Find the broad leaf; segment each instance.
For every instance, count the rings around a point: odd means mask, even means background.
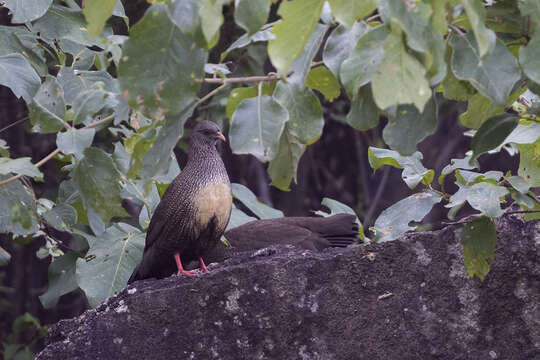
[[[464,263],[470,277],[478,276],[483,281],[490,269],[490,264],[494,258],[495,250],[497,239],[497,234],[493,220],[488,217],[482,216],[468,222],[464,227],[461,233],[461,240],[463,248]]]
[[[375,102],[380,109],[385,109],[393,105],[413,103],[421,113],[425,105],[431,96],[431,90],[425,76],[426,71],[416,58],[409,54],[402,41],[402,37],[401,33],[393,29],[384,42],[385,56],[379,67],[373,75],[371,84]]]
[[[305,87],[306,78],[310,70],[313,58],[316,56],[323,42],[328,27],[327,25],[317,24],[305,46],[301,54],[293,63],[290,68],[291,74],[286,81],[292,83],[302,88]]]
[[[245,99],[255,97],[258,95],[258,86],[254,86],[252,87],[246,87],[236,88],[231,91],[227,100],[226,111],[226,116],[230,119],[232,119],[232,116],[240,102]],[[271,96],[273,92],[274,88],[270,83],[266,82],[262,84],[261,95],[267,95]]]
[[[519,52],[519,61],[522,68],[526,76],[533,81],[538,84],[540,84],[540,31],[536,31],[532,38],[528,43],[527,47],[522,47]]]
[[[349,112],[346,117],[346,123],[358,130],[367,130],[376,127],[379,123],[379,110],[374,102],[370,85],[365,85],[359,89],[357,93],[352,98]]]
[[[328,38],[325,44],[323,54],[323,59],[324,63],[336,77],[339,77],[341,65],[345,59],[349,56],[355,47],[358,40],[363,34],[369,30],[369,26],[364,22],[356,22],[349,31],[345,26],[341,25],[334,29]]]
[[[18,180],[0,186],[0,233],[12,233],[14,237],[32,234],[39,230],[36,205],[33,197],[22,183]],[[0,175],[0,181],[5,180],[7,176]]]
[[[451,61],[451,67],[454,74],[458,79],[469,81],[476,89],[499,105],[505,105],[509,95],[514,85],[521,77],[520,70],[517,61],[500,40],[497,41],[493,51],[482,58],[477,48],[476,41],[473,34],[469,33],[463,36],[455,35],[450,36],[450,44],[453,49]]]
[[[251,154],[261,161],[264,162],[272,160],[277,155],[279,144],[279,139],[283,131],[285,124],[289,119],[289,115],[286,109],[271,97],[267,95],[257,96],[258,97],[244,99],[238,106],[232,116],[232,121],[229,133],[231,149],[238,154]]]
[[[10,9],[10,13],[12,14],[11,22],[15,24],[16,23],[27,23],[35,20],[39,18],[45,14],[51,5],[53,1],[51,0],[4,0],[4,6]]]
[[[504,179],[516,190],[522,194],[526,194],[529,190],[531,186],[531,185],[527,180],[527,179],[521,176],[509,176]]]
[[[60,231],[68,231],[71,227],[77,223],[77,212],[71,205],[63,203],[65,204],[59,204],[55,206],[51,209],[47,211],[42,215],[45,221],[51,226]]]
[[[31,103],[28,105],[29,109],[29,116],[33,126],[32,130],[36,132],[45,133],[56,133],[65,127],[64,117],[65,117],[66,110],[61,89],[55,78],[51,76],[47,76],[45,80],[35,95]]]
[[[519,117],[511,114],[503,114],[491,118],[484,122],[475,134],[471,142],[471,149],[473,152],[472,160],[476,159],[482,154],[496,148],[501,145],[511,132],[515,129],[518,124]]]
[[[520,153],[520,162],[518,171],[518,175],[519,175],[526,179],[529,183],[531,187],[540,187],[540,139],[536,143],[532,144],[522,144],[518,145]]]
[[[117,0],[104,0],[100,1],[90,0],[84,0],[83,5],[83,13],[86,19],[88,32],[89,35],[94,37],[100,35],[103,29],[108,18],[110,18],[113,12]]]
[[[429,191],[414,194],[396,203],[383,211],[376,220],[374,226],[376,236],[374,241],[382,242],[394,240],[398,238],[408,231],[414,230],[417,228],[408,224],[411,222],[419,222],[430,212],[434,205],[441,201],[441,197],[433,192]]]
[[[74,113],[73,124],[80,124],[84,122],[92,119],[106,104],[107,93],[98,86],[95,86],[90,89],[85,91],[81,91],[78,95],[73,101],[72,106],[72,110]]]
[[[308,1],[289,1],[281,3],[278,13],[282,17],[283,21],[275,25],[273,29],[273,33],[276,38],[269,41],[268,48],[268,54],[273,64],[277,69],[280,74],[287,74],[295,59],[303,52],[304,48],[317,24],[319,20],[324,2],[323,0],[312,0]]]
[[[56,143],[58,148],[65,154],[74,154],[77,160],[82,159],[84,150],[92,144],[95,133],[95,129],[91,128],[87,129],[79,129],[71,128],[66,131],[58,133]]]
[[[91,306],[95,307],[124,288],[133,270],[141,260],[145,239],[145,234],[136,228],[124,223],[117,223],[110,227],[98,238],[92,236],[85,233],[77,232],[88,240],[89,248],[85,258],[79,258],[76,263],[76,279],[79,286],[85,293]]]
[[[326,67],[322,66],[318,66],[310,70],[307,77],[306,81],[306,85],[310,88],[319,91],[325,98],[327,100],[331,102],[335,99],[340,96],[340,84],[334,76]]]
[[[329,0],[332,12],[335,17],[340,23],[345,25],[347,28],[351,28],[354,24],[356,20],[359,20],[369,15],[376,9],[377,5],[377,1],[375,0],[351,1],[349,0]]]
[[[246,30],[249,36],[256,33],[266,22],[270,8],[270,0],[235,0],[235,11],[234,15],[236,23]]]
[[[75,276],[75,263],[78,257],[75,253],[71,252],[54,259],[49,266],[48,271],[48,287],[46,292],[39,296],[40,301],[45,309],[50,309],[56,306],[60,297],[77,289],[78,287]]]
[[[479,56],[482,58],[494,49],[496,40],[496,36],[494,32],[486,27],[485,23],[486,23],[485,9],[482,0],[462,0],[462,2],[472,27],[478,48]]]
[[[43,178],[43,175],[36,166],[32,163],[31,158],[27,157],[12,159],[8,158],[0,157],[0,175],[19,174],[24,175],[32,177]]]
[[[416,107],[411,105],[402,105],[398,106],[394,116],[389,116],[389,121],[383,132],[383,138],[388,146],[403,155],[410,155],[415,152],[418,143],[428,136],[434,133],[437,128],[437,105],[433,96],[424,107],[424,110],[421,114]]]
[[[223,22],[223,17],[222,13],[223,1],[219,0],[200,0],[201,5],[199,11],[201,22],[202,31],[203,33],[209,48],[213,46],[217,40],[217,36],[219,35],[219,30]]]
[[[249,222],[258,220],[257,219],[257,218],[249,216],[237,208],[233,206],[231,210],[231,216],[228,224],[226,230],[227,231],[234,228],[242,225]]]
[[[35,70],[30,65],[27,59],[20,54],[15,53],[6,55],[0,56],[0,85],[8,86],[17,97],[22,97],[27,103],[30,102],[40,87],[41,82],[39,77]]]
[[[206,62],[207,52],[197,47],[192,36],[183,33],[170,21],[163,4],[157,4],[149,8],[144,16],[131,30],[131,37],[124,43],[122,60],[119,65],[118,76],[123,93],[131,107],[140,111],[148,117],[159,119],[166,115],[170,116],[178,114],[194,101],[201,85],[194,80],[203,77],[204,73],[203,67]]]
[[[264,219],[277,218],[283,217],[283,213],[279,210],[273,208],[257,200],[256,196],[251,192],[248,188],[241,184],[235,183],[231,184],[231,188],[233,196],[241,202],[260,219]]]
[[[480,211],[485,215],[491,217],[496,217],[500,216],[504,213],[500,207],[500,199],[509,193],[506,188],[489,182],[482,182],[469,186],[463,186],[457,183],[460,188],[455,194],[451,196],[449,203],[444,207],[451,208],[462,204],[466,201],[474,208]]]
[[[289,129],[289,124],[287,123],[280,140],[278,153],[275,158],[269,164],[267,171],[272,181],[272,185],[283,191],[290,191],[290,184],[292,180],[296,181],[296,176],[298,164],[306,148]]]
[[[438,179],[438,183],[442,186],[446,176],[453,172],[457,169],[466,169],[468,170],[480,167],[479,166],[476,160],[472,161],[470,155],[469,155],[462,159],[451,159],[449,165],[445,166],[441,172],[441,174]]]
[[[480,93],[477,93],[471,96],[468,96],[468,99],[460,99],[463,100],[468,100],[467,107],[467,111],[463,113],[458,117],[463,126],[474,129],[478,129],[490,117],[503,113],[505,108],[504,106],[494,104],[491,100]]]
[[[247,33],[243,35],[235,41],[222,53],[220,57],[222,62],[231,50],[242,48],[254,42],[265,41],[271,40],[276,38],[272,32],[272,29],[275,23],[274,23],[270,23],[263,26],[261,30],[250,36]]]

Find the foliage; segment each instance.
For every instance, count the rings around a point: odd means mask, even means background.
[[[173,0],[153,1],[137,24],[129,25],[121,1],[84,1],[82,10],[74,1],[5,1],[13,26],[0,26],[0,82],[27,103],[32,132],[56,134],[58,148],[48,157],[33,165],[28,158],[11,159],[5,141],[0,143],[0,231],[17,239],[45,236],[46,244],[37,255],[53,257],[49,272],[49,290],[40,297],[46,307],[54,306],[60,296],[77,288],[83,289],[93,307],[122,288],[141,255],[146,226],[163,190],[180,171],[172,150],[184,134],[184,125],[190,117],[205,118],[217,113],[218,121],[226,119],[231,149],[235,154],[250,154],[268,165],[267,170],[273,186],[287,192],[306,148],[322,137],[325,104],[339,97],[349,104],[342,121],[359,131],[376,127],[382,117],[388,119],[381,138],[390,149],[370,147],[369,161],[374,170],[386,165],[402,169],[402,177],[407,186],[420,191],[387,208],[374,223],[372,241],[390,241],[411,230],[439,203],[450,209],[452,219],[466,202],[478,211],[478,217],[468,222],[463,233],[465,264],[471,276],[486,277],[494,250],[493,219],[508,211],[500,205],[510,198],[524,210],[540,209],[533,187],[540,186],[540,133],[538,95],[530,102],[521,101],[523,92],[540,90],[539,45],[540,10],[535,0],[483,2],[479,0],[369,0],[298,0],[277,2],[268,0]],[[462,159],[451,159],[435,181],[435,171],[425,168],[417,144],[437,129],[438,104],[447,99],[463,101],[468,108],[459,121],[475,132],[468,156]],[[54,157],[62,163],[66,179],[58,183],[57,197],[36,198],[27,179],[42,180],[39,167]],[[503,150],[521,153],[518,174],[480,171],[476,158]],[[234,197],[259,218],[283,217],[283,213],[260,203],[246,187],[233,184]],[[245,33],[232,41],[220,39],[220,26],[225,22],[224,9],[234,8],[234,21]],[[71,233],[77,241],[77,249],[64,254],[48,227]],[[130,222],[122,204],[126,199],[142,208],[137,222]],[[235,207],[229,228],[254,219]],[[453,173],[459,189],[454,195],[444,191],[445,178]],[[120,19],[129,27],[129,36],[114,34],[111,23]],[[332,213],[353,211],[327,198],[322,202]],[[263,62],[268,58],[278,73],[263,75]],[[0,247],[0,266],[10,261],[10,255]],[[209,100],[215,105],[211,113],[198,105]],[[219,93],[229,95],[226,102],[214,102]],[[538,218],[538,213],[530,213],[526,219]]]

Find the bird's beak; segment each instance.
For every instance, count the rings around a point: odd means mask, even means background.
[[[225,142],[226,142],[226,139],[223,134],[219,131],[218,131],[216,135],[216,139],[217,138]]]

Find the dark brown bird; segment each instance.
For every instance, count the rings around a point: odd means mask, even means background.
[[[227,247],[221,243],[204,254],[208,263],[219,262],[244,252],[260,249],[277,244],[290,245],[309,250],[320,251],[329,247],[345,247],[357,241],[358,237],[358,226],[355,221],[356,217],[350,214],[339,214],[327,217],[288,217],[253,221],[227,231],[224,235],[232,247]]]
[[[198,260],[202,271],[208,271],[202,258],[203,253],[211,251],[218,243],[229,221],[232,203],[231,187],[225,167],[216,148],[217,141],[225,139],[217,125],[208,121],[202,121],[193,129],[187,163],[183,170],[171,183],[157,207],[151,219],[146,236],[146,244],[141,262],[135,269],[128,282],[152,277],[161,278],[168,276],[174,271],[174,261],[176,262],[177,274],[192,275],[191,271],[183,270],[182,259],[186,265],[189,261]]]

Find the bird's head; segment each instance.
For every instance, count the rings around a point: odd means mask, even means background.
[[[216,123],[209,121],[201,121],[195,126],[192,137],[192,141],[196,141],[200,143],[205,144],[215,145],[219,139],[226,142],[226,140],[219,127]]]

